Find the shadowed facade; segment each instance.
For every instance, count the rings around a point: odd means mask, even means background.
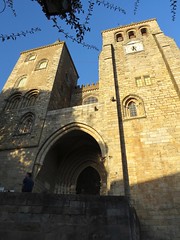
[[[166,36],[159,27],[155,19],[140,22],[107,30],[102,32],[102,50],[99,56],[99,83],[79,87],[77,84],[78,74],[65,42],[59,42],[23,52],[14,68],[5,85],[0,96],[1,111],[0,130],[1,134],[0,143],[0,182],[5,188],[20,191],[23,177],[26,171],[32,171],[35,183],[34,193],[45,193],[105,196],[110,195],[127,197],[136,210],[141,223],[142,240],[160,240],[179,239],[180,235],[178,227],[179,216],[178,207],[179,181],[178,162],[180,155],[179,149],[180,135],[180,106],[179,102],[180,66],[180,52],[173,39]]]

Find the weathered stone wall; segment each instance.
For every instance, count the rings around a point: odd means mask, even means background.
[[[106,59],[114,58],[115,83],[118,88],[117,97],[117,104],[121,111],[120,123],[122,127],[121,137],[125,145],[125,151],[127,163],[131,197],[133,204],[136,208],[142,224],[143,239],[164,239],[179,239],[180,235],[178,227],[180,219],[179,218],[178,202],[179,194],[179,169],[178,164],[180,156],[179,141],[180,143],[180,103],[179,98],[180,56],[179,50],[172,39],[165,36],[156,24],[154,20],[130,25],[117,29],[111,29],[103,32],[103,42],[104,46],[101,54],[100,67],[102,79],[104,75],[109,79],[112,79],[111,73],[107,73],[112,67],[102,69]],[[127,114],[128,110],[126,103],[126,99],[137,99],[137,111],[140,109],[137,116],[131,117]],[[131,41],[135,44],[143,43],[143,50],[126,53],[126,47]],[[141,86],[137,86],[136,79],[140,77],[143,82],[145,76],[149,76],[151,83],[146,85],[142,82]],[[115,37],[118,32],[122,33],[124,37],[123,41],[117,42]],[[135,31],[136,36],[133,40],[128,39],[128,31]],[[143,27],[147,27],[147,34],[142,36],[139,30]],[[108,44],[113,48],[107,54],[107,48]]]
[[[46,114],[53,85],[56,74],[57,68],[63,47],[63,43],[58,43],[50,46],[44,47],[39,48],[27,51],[22,53],[16,65],[6,83],[1,93],[0,97],[1,111],[1,115],[0,126],[1,130],[0,149],[6,150],[7,149],[19,148],[37,146],[40,138],[44,121]],[[33,128],[30,134],[21,134],[17,133],[17,128],[23,117],[26,113],[30,113],[34,115]],[[27,93],[32,90],[33,92],[34,88],[38,92],[38,96],[35,105],[23,105]],[[9,109],[4,108],[10,100],[8,99],[11,95],[19,92],[20,96],[19,99],[15,97],[16,106]],[[42,69],[37,69],[38,64],[42,59],[47,59],[47,66]],[[27,80],[24,86],[17,86],[17,83],[22,76],[26,76]],[[26,59],[30,54],[35,55],[35,59],[30,61],[26,61]]]
[[[57,151],[53,151],[62,138],[70,143],[66,145],[60,142],[67,151],[66,159],[70,160],[68,153],[75,148],[74,134],[70,135],[71,130],[89,134],[89,138],[84,138],[92,147],[84,158],[84,162],[89,161],[99,172],[103,169],[105,179],[102,194],[117,195],[130,195],[132,203],[136,209],[142,225],[142,240],[175,240],[180,239],[178,198],[179,194],[179,164],[180,152],[179,148],[180,136],[180,115],[179,92],[180,66],[180,52],[174,41],[163,34],[155,20],[149,20],[104,31],[102,34],[103,38],[103,46],[99,59],[99,88],[85,87],[79,90],[72,91],[71,102],[71,107],[53,110],[58,107],[59,99],[56,99],[59,90],[53,89],[54,93],[50,101],[49,109],[54,111],[47,111],[47,106],[52,88],[59,57],[61,47],[55,44],[53,53],[49,47],[37,50],[53,55],[50,69],[39,79],[36,72],[28,67],[28,72],[36,80],[31,87],[36,88],[42,84],[46,92],[37,104],[35,109],[38,123],[31,134],[14,139],[11,134],[21,113],[15,111],[8,115],[2,113],[1,144],[5,146],[0,153],[0,161],[3,171],[0,171],[0,181],[5,187],[19,191],[24,171],[35,169],[37,173],[43,166],[44,160],[47,156],[49,163],[49,170],[48,178],[53,178],[57,164],[51,164],[51,160],[61,161],[62,154]],[[20,59],[5,86],[5,94],[11,89],[17,78],[17,72],[25,73],[24,60]],[[82,105],[82,100],[89,95],[98,97],[98,103]],[[137,113],[135,116],[130,116],[128,101],[135,101]],[[78,150],[76,158],[81,158],[83,150],[77,141]],[[2,109],[8,95],[4,94],[1,98]],[[77,169],[72,158],[68,168]],[[133,30],[136,37],[130,38],[128,34]],[[119,32],[123,38],[117,41],[117,36]],[[95,150],[95,157],[89,154],[91,150]],[[70,192],[65,185],[63,192]],[[142,31],[143,27],[147,29],[146,34]],[[83,159],[79,168],[83,169]],[[43,79],[49,79],[44,85]],[[3,141],[4,135],[8,141]],[[59,77],[56,83],[61,82]],[[65,135],[69,134],[68,140]],[[80,137],[85,136],[81,133]],[[91,137],[95,140],[90,141]]]
[[[99,98],[99,84],[97,83],[95,84],[87,85],[83,85],[80,87],[81,86],[76,86],[73,92],[71,100],[71,106],[76,106],[81,105],[83,104],[83,100],[92,96],[97,98],[98,100]]]
[[[6,191],[7,190],[13,190],[19,192],[21,191],[22,187],[22,182],[25,176],[26,172],[31,172],[33,167],[35,154],[37,154],[37,149],[36,147],[32,148],[20,148],[9,150],[5,150],[0,152],[0,163],[1,167],[0,176],[0,187],[4,187]]]
[[[92,240],[96,239],[109,240],[117,240],[121,239],[126,240],[140,240],[139,223],[135,211],[130,207],[126,198],[122,197],[110,197],[82,196],[63,195],[26,193],[0,193],[0,239],[3,240],[26,240],[30,239],[49,240],[54,240],[58,239],[65,240]]]
[[[23,177],[24,177],[26,171],[32,171],[34,162],[38,151],[38,147],[41,136],[48,107],[54,83],[54,78],[59,77],[57,70],[58,66],[64,64],[64,62],[60,61],[62,52],[66,55],[66,61],[69,60],[69,65],[72,58],[68,55],[68,51],[64,42],[56,42],[54,44],[26,51],[22,53],[19,59],[7,81],[0,95],[0,109],[1,113],[0,126],[0,164],[2,167],[3,171],[0,171],[0,183],[7,189],[13,189],[16,191],[20,191]],[[18,133],[18,127],[22,120],[23,116],[28,113],[33,114],[34,118],[32,122],[32,127],[31,131],[24,134]],[[28,106],[23,104],[26,94],[33,89],[37,89],[38,95],[35,104]],[[11,95],[17,92],[21,94],[16,107],[9,109],[5,108]],[[77,76],[72,62],[69,71],[71,70],[71,74],[75,85]],[[47,59],[47,66],[42,69],[37,69],[38,64],[42,59]],[[26,76],[27,80],[24,86],[17,87],[17,83],[22,76]],[[36,58],[27,61],[27,58],[31,54]],[[68,67],[66,63],[66,70]]]
[[[92,134],[91,130],[99,133],[98,134],[103,139],[105,147],[108,142],[108,150],[106,147],[106,151],[103,156],[103,163],[106,169],[108,177],[107,180],[107,188],[106,192],[108,195],[108,192],[113,195],[124,195],[124,188],[122,168],[121,160],[121,156],[119,150],[119,139],[117,135],[114,139],[111,132],[115,131],[117,127],[117,120],[112,119],[109,111],[108,117],[106,117],[107,111],[105,106],[99,103],[95,103],[91,104],[62,109],[48,112],[45,123],[40,144],[41,148],[42,156],[44,151],[46,151],[51,148],[51,142],[53,142],[55,138],[58,138],[57,132],[59,132],[59,137],[66,133],[66,128],[72,124],[74,128],[78,127],[80,130],[85,131],[88,126],[89,134]],[[44,155],[36,161],[43,163],[44,159]],[[114,126],[113,128],[109,128],[112,124],[113,121]],[[44,149],[43,147],[44,145],[48,146]],[[80,149],[78,154],[80,154],[82,149]],[[45,143],[49,141],[49,145]],[[98,139],[94,139],[98,142]],[[114,150],[116,145],[116,151]],[[98,109],[96,111],[95,107]],[[114,185],[111,183],[114,182]]]
[[[57,67],[56,77],[55,77],[53,85],[53,88],[51,92],[51,97],[49,103],[48,110],[53,110],[57,109],[70,107],[71,97],[72,99],[72,93],[74,89],[77,84],[78,75],[72,60],[69,52],[65,44],[64,47],[62,51],[60,61]]]

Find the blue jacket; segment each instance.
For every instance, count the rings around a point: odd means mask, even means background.
[[[23,192],[32,192],[32,191],[34,184],[33,180],[31,178],[27,177],[25,177],[23,181],[22,193]]]

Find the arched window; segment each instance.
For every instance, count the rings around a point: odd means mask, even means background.
[[[37,99],[39,92],[37,89],[34,89],[26,93],[23,99],[22,106],[23,107],[33,106],[35,103]]]
[[[83,101],[83,104],[89,104],[98,102],[98,99],[95,97],[92,96],[87,98]]]
[[[129,39],[136,38],[135,32],[133,31],[129,31],[128,34]]]
[[[141,28],[140,30],[142,35],[145,36],[147,35],[147,28]]]
[[[29,112],[30,113],[25,114],[20,121],[19,126],[18,124],[17,132],[18,136],[20,134],[24,134],[31,133],[34,122],[34,118],[35,118],[33,113]]]
[[[138,117],[142,117],[145,116],[144,104],[143,103],[142,99],[139,97],[134,95],[130,95],[125,98],[124,97],[123,104],[123,114],[125,119],[130,118]]]
[[[127,107],[129,111],[129,115],[130,117],[134,117],[137,116],[137,109],[136,104],[133,100],[129,102],[127,106]]]
[[[25,61],[30,61],[35,60],[36,56],[37,55],[30,53],[32,54],[30,54],[26,57]]]
[[[27,76],[23,76],[19,78],[15,86],[16,88],[20,88],[25,86],[27,81]]]
[[[116,41],[118,42],[123,41],[123,35],[120,33],[119,32],[116,36]]]
[[[45,69],[47,67],[48,61],[47,59],[43,59],[39,61],[36,67],[36,70]]]
[[[22,96],[22,93],[18,92],[17,92],[13,94],[7,99],[6,107],[5,105],[5,110],[17,109],[20,105],[21,100]]]

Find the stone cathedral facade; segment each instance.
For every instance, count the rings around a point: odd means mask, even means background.
[[[162,32],[155,19],[148,20],[102,31],[102,50],[99,56],[99,79],[98,83],[81,87],[77,86],[78,74],[65,42],[59,42],[22,52],[0,95],[1,118],[0,123],[0,184],[6,188],[21,191],[22,182],[25,172],[32,171],[35,182],[34,192],[47,192],[63,194],[123,195],[128,197],[135,208],[140,220],[143,240],[175,240],[180,238],[178,221],[180,212],[178,211],[179,197],[180,123],[180,95],[179,91],[180,81],[180,51],[173,39],[167,36]]]

